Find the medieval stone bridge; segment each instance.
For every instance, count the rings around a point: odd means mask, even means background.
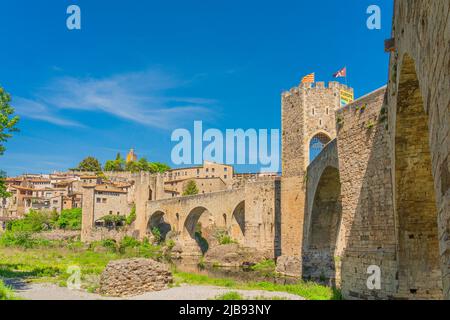
[[[275,256],[275,251],[279,249],[279,230],[276,225],[280,226],[279,197],[279,181],[275,178],[270,178],[247,183],[241,188],[205,194],[149,201],[146,194],[140,195],[145,199],[143,207],[138,210],[146,214],[139,214],[136,222],[137,228],[141,237],[151,235],[152,229],[156,227],[161,231],[163,237],[170,231],[177,236],[178,244],[182,246],[184,255],[196,255],[201,254],[202,247],[198,239],[200,235],[210,243],[217,240],[214,232],[220,230],[225,231],[236,241],[245,247],[252,248],[271,258]],[[145,193],[147,184],[141,181],[138,185]]]
[[[195,240],[196,226],[212,224],[227,230],[242,244],[277,257],[278,271],[314,278],[327,278],[340,287],[346,299],[409,299],[450,298],[450,45],[450,1],[395,0],[392,46],[388,84],[331,113],[330,106],[339,105],[339,89],[349,89],[332,82],[327,89],[322,83],[312,87],[302,84],[283,95],[282,118],[283,125],[282,156],[282,178],[246,184],[244,188],[198,196],[151,201],[152,182],[140,181],[137,185],[137,228],[141,237],[146,236],[154,225],[162,225],[178,233],[188,252],[199,254],[199,248]],[[309,164],[311,142],[319,133],[321,141],[328,142],[319,155]],[[374,289],[367,285],[368,267],[380,267],[380,287]]]

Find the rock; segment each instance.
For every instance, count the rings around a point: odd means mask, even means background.
[[[178,243],[177,242],[171,250],[171,257],[175,259],[177,259],[181,258],[183,251],[183,246]]]
[[[297,256],[280,256],[277,260],[276,272],[286,275],[295,277],[301,275],[302,265],[301,257]]]
[[[168,284],[172,283],[173,279],[172,275],[167,265],[151,259],[136,258],[134,259],[128,259],[111,261],[106,267],[101,276],[99,292],[104,295],[120,297],[138,295],[147,292],[158,291],[163,290],[168,288]]]
[[[241,267],[239,266],[254,264],[260,261],[264,260],[265,256],[259,252],[252,250],[248,248],[244,248],[236,244],[228,244],[224,245],[220,245],[213,247],[209,249],[204,257],[204,263],[207,265],[215,265],[225,267]]]

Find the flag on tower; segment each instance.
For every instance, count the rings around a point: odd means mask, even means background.
[[[345,67],[341,69],[337,72],[333,74],[333,77],[336,78],[342,77],[346,77],[346,67]]]
[[[315,73],[310,73],[312,74],[309,74],[302,78],[301,83],[314,83],[315,81]]]

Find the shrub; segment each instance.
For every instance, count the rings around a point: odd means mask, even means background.
[[[116,251],[117,249],[117,244],[115,240],[113,239],[105,239],[100,242],[103,247],[111,250],[112,251]]]
[[[125,236],[121,241],[120,244],[120,248],[134,248],[140,246],[141,244],[139,241],[134,238],[129,236]]]
[[[227,232],[223,230],[220,230],[215,233],[215,237],[220,245],[223,245],[237,243],[236,241],[232,239],[232,238]]]
[[[15,231],[17,232],[9,231],[5,231],[0,237],[0,246],[9,247],[18,246],[16,247],[31,248],[38,246],[48,246],[52,243],[48,240],[44,239],[36,239],[32,237],[32,232],[26,231]]]
[[[99,219],[99,220],[103,220],[104,224],[108,227],[118,228],[116,227],[121,226],[126,222],[126,217],[123,215],[106,215]]]
[[[16,220],[10,221],[7,224],[7,230],[12,231],[16,231],[39,232],[45,230],[51,229],[55,225],[55,221],[56,217],[54,213],[50,213],[45,211],[40,211],[30,210],[29,214],[26,214],[24,218]]]
[[[161,232],[158,227],[153,227],[151,231],[151,232],[154,237],[156,243],[160,243],[161,239],[162,239]]]
[[[127,225],[131,225],[136,219],[136,207],[134,204],[133,206],[130,213],[126,219],[126,223]]]
[[[165,243],[168,249],[171,250],[175,247],[176,244],[174,240],[173,239],[169,239],[168,241],[167,239]]]
[[[74,230],[81,230],[82,218],[82,212],[81,208],[73,208],[75,209],[62,210],[62,211],[56,222],[57,227],[61,229]]]

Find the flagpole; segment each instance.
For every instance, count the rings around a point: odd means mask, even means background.
[[[347,81],[347,66],[345,66],[345,82],[346,86],[348,86]]]

